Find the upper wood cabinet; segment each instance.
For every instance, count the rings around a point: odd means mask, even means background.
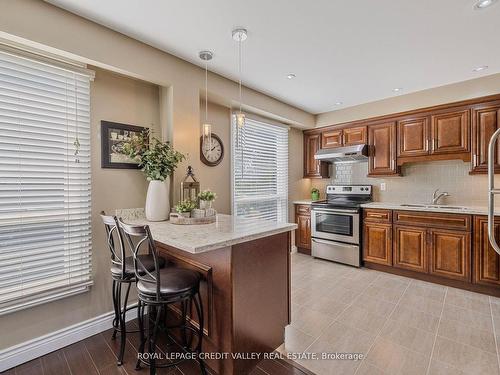
[[[342,146],[342,130],[330,130],[332,131],[327,131],[322,133],[321,136],[321,148],[331,148],[338,147]]]
[[[400,173],[396,162],[396,122],[389,122],[370,126],[369,125],[368,130],[369,160],[368,161],[368,176],[379,176],[396,175]]]
[[[407,157],[428,155],[430,150],[429,145],[429,125],[430,121],[429,117],[417,117],[400,120],[397,124],[397,157]]]
[[[477,284],[496,286],[500,286],[500,256],[494,251],[489,242],[488,235],[488,222],[486,216],[474,216],[474,237],[473,241],[474,257],[474,267],[473,282]],[[494,230],[497,241],[500,241],[500,218],[495,218],[495,223]]]
[[[470,152],[470,109],[464,109],[466,110],[455,111],[432,115],[431,118],[431,154],[465,153]]]
[[[350,128],[329,130],[322,133],[321,138],[321,148],[332,148],[344,146],[348,146],[360,144],[365,144],[367,141],[367,129],[365,125],[361,127],[356,127]]]
[[[490,104],[475,106],[472,110],[472,165],[471,172],[472,174],[481,173],[487,173],[488,147],[490,138],[500,125],[500,103]],[[497,142],[497,150],[495,156],[495,173],[500,173],[500,142]]]
[[[362,144],[366,144],[367,142],[367,128],[368,127],[364,126],[363,127],[359,127],[347,128],[343,130],[343,144],[344,146],[348,146]]]
[[[315,160],[314,157],[315,153],[320,149],[321,143],[321,134],[317,133],[318,134],[304,134],[304,158],[303,162],[304,168],[304,178],[329,178],[328,164]]]

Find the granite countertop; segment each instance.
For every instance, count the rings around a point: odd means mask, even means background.
[[[168,221],[158,222],[148,222],[142,215],[134,213],[127,215],[125,210],[117,210],[116,214],[122,216],[124,221],[131,224],[149,225],[153,238],[157,241],[169,246],[192,253],[199,253],[217,249],[293,230],[297,229],[297,224],[291,223],[275,223],[264,220],[253,220],[237,218],[231,215],[218,214],[216,223],[201,225],[178,225],[172,224]]]
[[[314,201],[310,199],[304,199],[302,200],[296,200],[291,203],[296,204],[298,204],[309,205],[314,202],[318,202],[316,201]],[[321,199],[319,200],[317,201],[319,201],[323,200]]]
[[[437,212],[450,213],[462,214],[483,215],[487,215],[488,210],[486,206],[467,206],[450,204],[446,205],[439,205],[443,207],[410,207],[406,206],[401,203],[375,202],[360,205],[365,208],[374,208],[394,210],[417,211]],[[496,208],[495,211],[495,215],[500,215],[500,209]],[[451,209],[445,206],[454,207],[460,207],[464,209]]]

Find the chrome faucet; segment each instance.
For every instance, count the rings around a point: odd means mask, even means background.
[[[451,195],[447,192],[442,192],[439,194],[438,195],[439,189],[436,189],[433,194],[432,204],[434,205],[438,204],[438,201],[443,197],[447,197]]]

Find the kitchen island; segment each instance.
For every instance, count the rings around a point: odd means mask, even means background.
[[[123,216],[123,220],[128,223],[149,225],[159,253],[175,266],[197,270],[202,276],[201,293],[204,307],[205,323],[205,333],[203,347],[203,353],[220,353],[220,358],[206,358],[206,365],[219,374],[247,374],[263,358],[247,359],[256,353],[270,353],[283,343],[285,326],[290,323],[290,263],[291,231],[296,230],[296,224],[239,219],[228,215],[217,215],[217,223],[202,225],[175,225],[168,222],[149,222],[137,215],[131,215],[124,210],[117,210],[117,216]]]

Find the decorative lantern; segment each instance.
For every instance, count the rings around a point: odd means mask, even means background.
[[[188,199],[193,201],[197,201],[197,198],[200,191],[200,183],[196,179],[192,167],[188,165],[187,172],[185,177],[181,183],[181,190],[180,188],[181,195],[180,197],[181,201]],[[188,181],[190,179],[193,181]]]

